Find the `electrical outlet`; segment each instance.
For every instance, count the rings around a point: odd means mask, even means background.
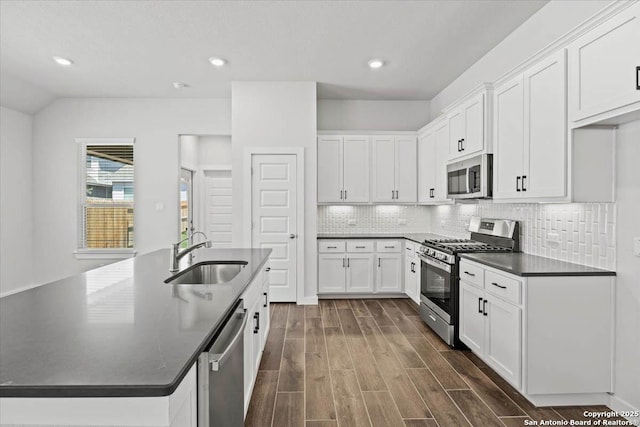
[[[348,219],[348,225],[352,226],[356,225],[356,220],[354,219]]]
[[[633,243],[634,251],[634,255],[638,257],[640,257],[640,237],[634,237],[634,245]]]
[[[551,247],[555,247],[557,248],[560,244],[560,235],[557,233],[553,232],[549,232],[547,235],[547,240],[546,238],[547,244]]]
[[[397,222],[399,226],[400,225],[405,225],[407,224],[407,220],[402,218],[399,218]]]

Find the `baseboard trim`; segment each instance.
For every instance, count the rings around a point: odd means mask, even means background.
[[[609,407],[614,411],[618,413],[639,413],[640,410],[624,400],[615,395],[611,395],[610,400]],[[630,421],[640,422],[640,416],[627,416],[623,417]],[[634,424],[638,426],[638,423]]]
[[[317,305],[318,303],[318,296],[311,296],[307,297],[304,297],[297,301],[297,304],[300,305]]]
[[[393,298],[397,298],[408,299],[407,295],[404,293],[397,293],[375,294],[368,294],[362,293],[364,294],[321,294],[316,297],[319,299],[377,299],[386,298],[384,299]]]
[[[537,407],[560,406],[572,406],[607,405],[610,401],[610,396],[606,393],[577,393],[575,394],[548,394],[524,395],[527,399]]]

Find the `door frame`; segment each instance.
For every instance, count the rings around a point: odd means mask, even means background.
[[[251,171],[253,155],[295,155],[297,172],[296,180],[297,184],[297,204],[296,209],[297,233],[297,238],[298,242],[296,250],[296,304],[302,304],[304,300],[305,254],[306,235],[305,231],[304,210],[305,201],[304,198],[305,193],[304,180],[304,147],[260,147],[252,146],[244,148],[243,153],[243,229],[249,231],[244,233],[243,244],[247,247],[252,247],[252,234],[251,230],[252,214],[252,178]]]

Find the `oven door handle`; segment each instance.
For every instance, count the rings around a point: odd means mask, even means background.
[[[423,255],[418,255],[421,260],[429,265],[433,266],[447,272],[447,273],[451,273],[451,266],[447,264],[440,261],[424,257]]]

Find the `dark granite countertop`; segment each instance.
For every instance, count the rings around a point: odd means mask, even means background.
[[[0,397],[85,397],[162,396],[172,394],[198,357],[218,331],[245,289],[267,260],[271,250],[251,249],[198,249],[193,263],[209,260],[229,261],[240,260],[249,262],[234,279],[227,283],[214,285],[171,285],[163,283],[169,276],[169,249],[164,249],[119,262],[9,296],[0,298]],[[182,264],[185,269],[187,257],[183,257]]]
[[[371,233],[366,233],[360,234],[356,233],[352,234],[341,234],[326,233],[322,234],[318,234],[316,239],[406,239],[411,240],[417,243],[421,243],[428,239],[438,239],[449,238],[446,236],[428,233],[377,233],[379,234]]]
[[[522,253],[474,253],[470,254],[461,254],[460,258],[471,260],[515,275],[524,277],[531,276],[616,276],[615,272],[582,265],[534,255]]]

